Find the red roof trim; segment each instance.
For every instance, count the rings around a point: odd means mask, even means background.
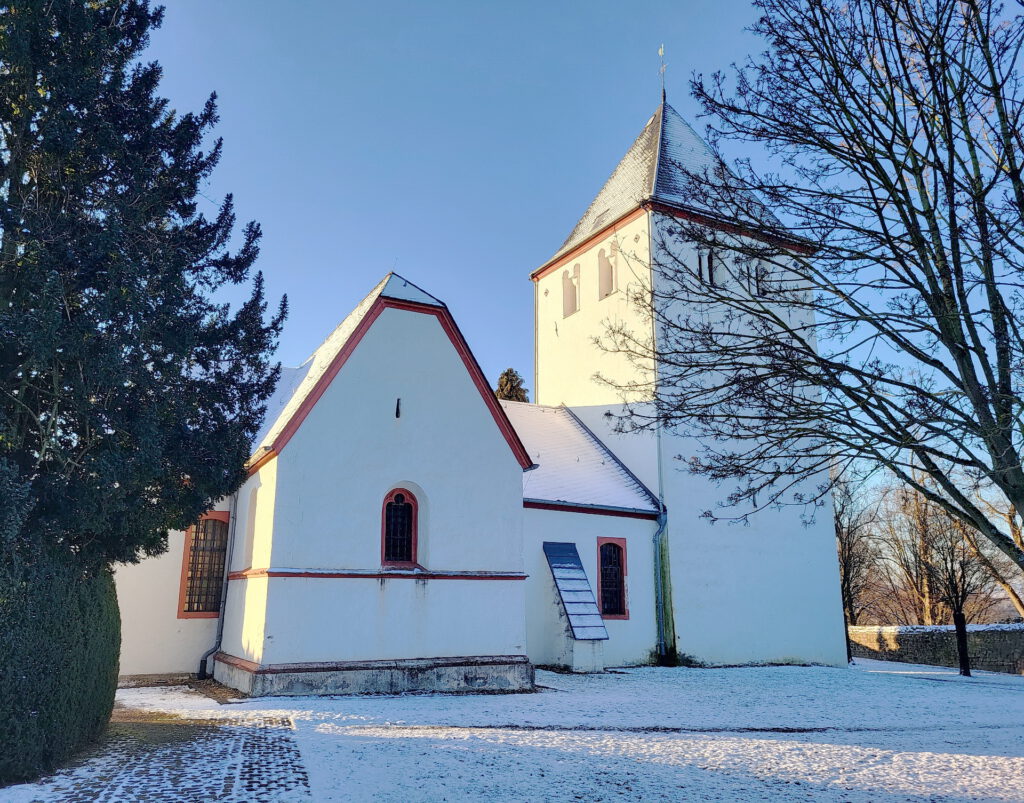
[[[586,250],[598,240],[642,216],[647,210],[639,204],[592,234],[564,254],[557,255],[531,273],[530,278],[535,282],[573,259]]]
[[[604,508],[596,506],[578,505],[570,503],[553,503],[530,500],[524,500],[523,504],[524,508],[610,516],[654,520],[658,520],[658,513],[628,510],[617,508]]]
[[[681,219],[688,220],[722,231],[759,240],[768,244],[802,254],[813,254],[817,250],[811,242],[803,242],[797,239],[788,239],[741,224],[720,220],[713,217],[651,200],[644,203],[645,208]]]
[[[346,342],[294,414],[286,423],[271,445],[271,452],[277,455],[290,440],[326,390],[384,308],[378,297]]]
[[[231,572],[228,576],[228,580],[239,580],[265,578],[343,579],[406,579],[421,580],[425,579],[448,580],[497,580],[516,581],[526,579],[527,575],[518,573],[418,571],[409,571],[405,572],[383,570],[379,572],[366,573],[337,571],[314,571],[267,569],[247,569],[242,571]]]
[[[534,464],[527,451],[489,385],[476,359],[448,309],[421,303],[381,297],[379,301],[384,307],[435,315],[454,346],[493,417],[495,422],[524,470],[532,468]]]
[[[373,323],[385,309],[390,308],[432,315],[436,317],[458,353],[496,423],[523,469],[529,469],[534,465],[526,449],[497,399],[457,325],[446,307],[379,296],[373,303],[367,313],[297,410],[287,422],[274,440],[270,450],[273,456],[279,454],[301,425],[351,355]],[[253,465],[250,472],[269,457]]]

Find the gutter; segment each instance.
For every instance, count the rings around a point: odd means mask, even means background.
[[[590,513],[647,519],[656,519],[658,515],[656,510],[566,501],[543,499],[524,497],[523,502],[523,508],[546,509],[553,509],[568,512]]]
[[[225,554],[224,574],[222,584],[215,642],[213,646],[203,654],[199,662],[197,673],[197,678],[203,680],[210,676],[206,670],[209,657],[220,650],[223,635],[230,563],[232,559],[237,523],[237,509],[238,491],[232,494],[229,510],[230,522],[228,541]]]

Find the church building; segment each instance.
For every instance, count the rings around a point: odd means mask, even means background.
[[[675,109],[663,101],[561,248],[531,275],[535,293],[535,404],[497,400],[444,301],[395,273],[387,274],[299,368],[285,369],[250,458],[246,483],[185,532],[170,534],[168,552],[116,571],[123,635],[121,675],[208,673],[227,685],[250,694],[316,694],[417,691],[531,690],[535,665],[585,672],[675,659],[705,665],[768,663],[844,664],[846,657],[836,552],[829,510],[808,526],[795,510],[763,510],[744,528],[712,523],[700,516],[724,490],[683,470],[678,458],[694,448],[672,432],[620,433],[611,424],[624,407],[618,390],[593,378],[599,373],[622,383],[657,368],[602,351],[592,343],[611,319],[657,336],[630,298],[656,288],[658,249],[673,247],[684,264],[698,255],[657,235],[677,216],[703,212],[683,191],[682,169],[700,169],[714,157]]]

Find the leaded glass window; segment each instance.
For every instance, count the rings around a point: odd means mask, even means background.
[[[383,564],[414,564],[416,560],[416,501],[413,495],[402,488],[390,493],[385,500],[383,530]]]
[[[601,614],[607,616],[623,616],[626,612],[625,602],[624,567],[624,552],[622,547],[615,543],[607,542],[602,544],[599,549],[600,567],[600,580]]]
[[[223,520],[208,518],[199,522],[193,529],[190,540],[183,612],[188,613],[217,613],[220,609],[221,593],[225,567],[227,541],[228,537],[228,524]]]

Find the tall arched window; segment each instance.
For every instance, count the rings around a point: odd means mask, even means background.
[[[177,618],[212,618],[219,616],[222,587],[226,565],[226,552],[228,537],[229,515],[227,511],[213,511],[203,515],[198,523],[186,531]]]
[[[599,289],[599,298],[602,299],[607,297],[615,291],[616,287],[615,266],[612,261],[607,255],[605,249],[600,249],[598,255]]]
[[[579,279],[580,269],[579,264],[575,264],[572,271],[567,270],[563,271],[562,283],[563,287],[563,317],[567,317],[577,311],[579,307]]]
[[[405,488],[396,488],[385,497],[382,513],[382,542],[381,547],[382,565],[410,567],[417,565],[417,519],[418,507],[416,497]]]
[[[717,272],[717,256],[714,250],[712,249],[707,252],[705,259],[706,265],[706,282],[711,287],[717,287],[719,279]]]
[[[604,618],[613,618],[624,619],[628,618],[625,583],[626,569],[626,560],[625,539],[617,538],[599,538],[598,543],[598,591],[601,613]]]

